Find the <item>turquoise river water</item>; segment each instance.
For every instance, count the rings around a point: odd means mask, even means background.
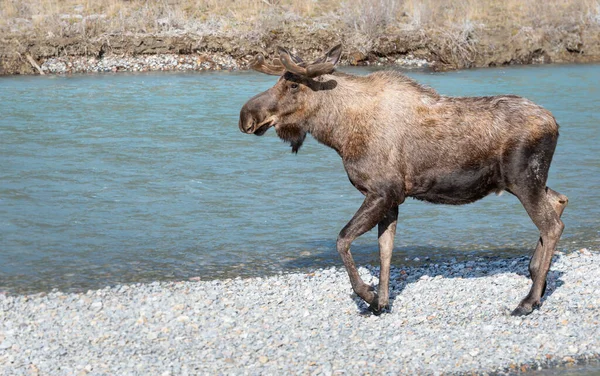
[[[360,205],[363,197],[350,185],[337,154],[310,138],[296,156],[270,131],[263,137],[244,135],[238,129],[239,110],[247,99],[275,84],[275,77],[252,72],[208,72],[204,73],[162,73],[0,78],[0,292],[25,293],[56,289],[76,291],[122,283],[257,275],[342,265],[334,245],[338,233]],[[573,250],[585,247],[598,251],[600,242],[600,65],[570,65],[487,69],[445,73],[407,72],[410,76],[446,95],[474,96],[512,93],[526,97],[552,110],[562,129],[548,184],[571,199],[563,217],[566,228],[558,249]],[[537,231],[516,198],[507,193],[461,207],[440,206],[409,200],[401,206],[394,264],[476,257],[504,257],[529,254],[537,239]],[[376,231],[371,232],[356,240],[353,251],[358,264],[377,263]],[[352,69],[355,74],[367,74],[367,69]]]

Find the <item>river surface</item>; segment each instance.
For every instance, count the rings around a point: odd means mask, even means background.
[[[275,84],[275,77],[253,72],[208,72],[204,73],[162,73],[0,78],[0,291],[23,293],[53,290],[77,291],[122,283],[261,275],[342,264],[335,250],[336,235],[360,206],[363,196],[350,185],[337,154],[309,137],[297,156],[270,131],[262,137],[241,134],[237,126],[239,111],[245,100]],[[512,93],[529,98],[552,111],[562,128],[548,184],[571,199],[563,217],[566,227],[558,249],[600,248],[600,65],[569,65],[485,69],[444,73],[406,72],[412,77],[446,95],[474,96]],[[507,193],[461,207],[440,206],[409,200],[401,206],[394,260],[396,265],[473,257],[504,257],[529,254],[538,237],[537,230],[516,198]],[[356,240],[352,251],[358,264],[378,262],[375,230]],[[352,73],[367,74],[367,69],[350,69]]]

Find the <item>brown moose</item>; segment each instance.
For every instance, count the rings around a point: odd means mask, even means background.
[[[280,138],[290,143],[293,152],[298,152],[307,134],[338,152],[350,181],[365,197],[363,204],[337,237],[337,249],[348,273],[353,290],[370,305],[370,309],[377,314],[388,307],[390,266],[399,206],[408,197],[435,203],[458,205],[471,203],[493,192],[507,191],[518,198],[541,234],[528,269],[534,286],[517,307],[511,315],[526,315],[539,305],[546,288],[546,279],[555,247],[565,227],[560,217],[568,201],[567,197],[546,186],[548,172],[558,138],[558,125],[550,112],[526,99],[512,95],[481,97],[446,97],[394,71],[379,71],[363,77],[336,72],[334,68],[340,58],[342,45],[338,45],[310,65],[284,48],[278,48],[279,58],[268,65],[260,54],[251,65],[253,69],[268,74],[281,76],[272,88],[251,98],[241,109],[239,127],[242,132],[261,136],[272,126]],[[361,280],[350,251],[351,242],[377,225],[380,256],[380,281],[377,292]]]

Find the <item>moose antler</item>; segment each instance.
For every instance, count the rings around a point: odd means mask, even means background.
[[[321,75],[328,74],[334,71],[334,67],[338,60],[341,52],[341,45],[337,45],[324,57],[315,61],[314,63],[308,64],[298,57],[292,54],[283,47],[278,47],[279,59],[275,58],[271,64],[266,63],[263,55],[259,53],[250,65],[251,69],[270,75],[282,75],[286,70],[290,72],[304,77],[311,78],[317,77]]]
[[[280,59],[281,62],[287,71],[302,76],[310,78],[318,77],[318,76],[331,73],[334,69],[334,64],[330,62],[319,63],[315,63],[304,66],[297,64],[290,55],[288,51],[283,48],[279,47]]]
[[[286,68],[284,67],[279,59],[274,59],[272,64],[265,63],[263,55],[259,53],[254,60],[250,65],[251,68],[262,73],[280,76],[284,73]]]

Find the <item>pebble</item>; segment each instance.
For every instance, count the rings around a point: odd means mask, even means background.
[[[0,343],[0,350],[4,350],[8,349],[12,347],[12,343],[8,341],[2,341],[4,342]]]
[[[542,307],[527,317],[513,317],[508,314],[527,293],[531,284],[527,272],[528,258],[473,260],[392,268],[391,311],[378,316],[369,314],[365,303],[353,294],[344,268],[332,268],[257,278],[122,285],[76,294],[58,292],[24,296],[6,296],[0,300],[0,375],[117,374],[402,374],[508,373],[598,359],[600,352],[600,251],[588,250],[555,254]],[[378,267],[362,266],[358,271],[367,283],[378,284]]]

